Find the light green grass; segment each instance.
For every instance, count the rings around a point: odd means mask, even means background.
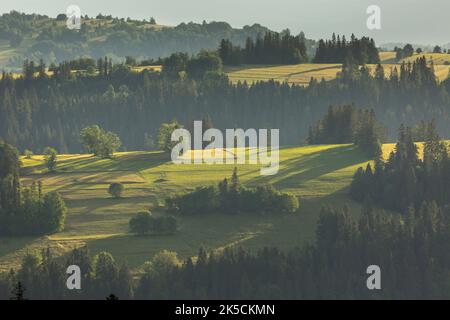
[[[41,180],[44,184],[44,191],[58,191],[65,198],[69,211],[64,232],[37,238],[0,238],[0,271],[16,267],[25,252],[50,246],[61,254],[77,246],[87,244],[93,254],[106,250],[114,254],[119,261],[126,261],[135,271],[156,253],[164,249],[176,251],[182,257],[195,256],[199,247],[219,250],[225,247],[237,245],[253,249],[269,246],[277,246],[283,249],[291,248],[314,240],[315,225],[321,205],[332,204],[339,206],[347,204],[359,213],[359,206],[348,199],[347,188],[357,167],[367,163],[366,157],[351,145],[324,145],[286,148],[280,150],[280,168],[278,174],[271,176],[260,176],[260,165],[237,165],[241,182],[248,186],[270,183],[280,190],[292,192],[301,198],[301,206],[297,213],[290,215],[238,215],[212,214],[207,216],[179,217],[180,229],[175,235],[141,237],[128,234],[128,221],[136,213],[150,208],[155,214],[164,214],[162,207],[165,198],[170,195],[191,190],[197,186],[213,184],[231,175],[235,165],[175,165],[168,161],[166,155],[159,152],[137,152],[119,153],[112,159],[100,159],[87,155],[63,155],[58,157],[58,172],[51,174],[47,173],[41,156],[34,156],[31,160],[23,159],[23,182],[26,186],[34,180]],[[117,200],[111,199],[107,191],[110,182],[122,182],[125,186],[124,198]]]

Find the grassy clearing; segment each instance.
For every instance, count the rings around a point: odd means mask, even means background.
[[[4,65],[8,62],[10,58],[14,56],[15,50],[15,49],[10,47],[8,42],[6,41],[0,41],[0,65]]]
[[[384,52],[379,52],[380,60],[381,63],[394,63],[396,59],[396,52],[392,51],[388,51]]]
[[[141,72],[145,70],[152,71],[154,71],[161,72],[162,68],[162,66],[160,65],[152,65],[150,66],[137,66],[132,68],[132,71],[137,72]]]
[[[450,74],[450,66],[444,65],[436,65],[434,66],[435,72],[435,74],[439,81],[443,81],[449,78]]]
[[[309,64],[284,65],[278,66],[257,66],[251,65],[229,68],[225,70],[230,80],[234,83],[247,81],[247,83],[251,84],[257,81],[264,81],[273,80],[281,82],[287,82],[290,84],[307,85],[312,77],[319,80],[323,78],[328,81],[336,78],[337,73],[341,71],[341,64]]]
[[[173,236],[136,236],[128,234],[128,221],[137,212],[151,208],[152,212],[164,214],[161,208],[165,198],[171,194],[188,191],[198,186],[212,184],[230,176],[235,165],[173,165],[161,152],[135,152],[119,153],[112,159],[100,159],[87,155],[60,155],[58,172],[48,175],[44,166],[42,156],[35,156],[31,159],[23,159],[23,183],[28,184],[35,179],[44,182],[44,191],[58,191],[63,195],[69,209],[64,232],[37,238],[0,238],[0,272],[16,266],[25,252],[32,250],[37,250],[50,246],[62,254],[77,246],[88,244],[93,254],[106,250],[114,254],[119,260],[126,261],[135,271],[156,253],[164,249],[177,251],[181,257],[195,256],[200,246],[217,250],[237,245],[253,249],[269,246],[278,246],[285,249],[294,247],[314,240],[315,225],[321,205],[329,203],[341,206],[346,203],[355,208],[360,206],[347,199],[346,190],[357,167],[366,163],[368,159],[351,145],[324,145],[286,148],[280,150],[280,169],[278,174],[271,176],[260,176],[260,165],[238,165],[240,179],[245,185],[253,186],[269,182],[279,189],[292,192],[301,198],[301,209],[294,215],[236,215],[216,214],[194,217],[180,217],[180,230]],[[107,191],[110,182],[123,182],[126,188],[123,199],[111,199]]]

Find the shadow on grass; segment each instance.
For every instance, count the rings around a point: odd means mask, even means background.
[[[196,256],[200,247],[216,250],[227,247],[242,247],[253,250],[276,246],[282,250],[288,250],[314,243],[317,223],[322,206],[331,206],[336,209],[341,209],[345,206],[349,206],[352,216],[357,220],[361,215],[361,205],[353,201],[345,194],[334,193],[327,196],[307,199],[301,202],[299,211],[294,214],[280,214],[276,213],[261,215],[253,214],[249,215],[219,214],[213,213],[209,215],[197,216],[182,216],[178,217],[180,223],[183,227],[174,235],[137,236],[133,234],[123,234],[101,239],[89,240],[88,245],[93,255],[105,250],[113,254],[118,261],[126,261],[132,269],[139,268],[144,262],[149,260],[157,253],[163,250],[176,251],[181,258]]]
[[[276,175],[270,176],[259,176],[249,180],[249,184],[255,185],[271,183],[276,187],[288,187],[293,188],[308,181],[313,180],[329,173],[365,162],[369,160],[365,154],[351,145],[344,145],[333,148],[319,151],[308,154],[302,154],[297,157],[282,161],[280,170]]]
[[[146,153],[139,153],[120,155],[110,158],[104,159],[92,156],[93,157],[85,157],[77,159],[71,159],[59,160],[55,174],[72,173],[87,173],[103,171],[139,171],[159,166],[169,161],[168,155],[162,152],[154,152]],[[42,164],[30,167],[22,168],[22,175],[32,175],[33,171],[38,171],[46,170],[45,164]]]
[[[6,255],[14,253],[25,248],[31,244],[36,240],[40,238],[40,236],[7,236],[5,237],[0,237],[0,257],[2,257]]]

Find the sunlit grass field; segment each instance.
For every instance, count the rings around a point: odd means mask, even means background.
[[[396,52],[392,51],[382,51],[384,52],[379,52],[380,59],[381,63],[390,63],[395,62],[396,54]]]
[[[308,85],[312,77],[319,80],[323,78],[328,81],[336,78],[337,74],[342,70],[342,64],[317,64],[307,63],[305,64],[288,65],[266,66],[247,65],[236,67],[228,68],[225,70],[230,80],[234,83],[246,81],[248,84],[252,84],[257,81],[265,81],[272,80],[280,82],[288,82],[289,84],[304,85]]]
[[[66,227],[63,232],[36,238],[0,238],[0,270],[5,271],[12,267],[17,267],[24,253],[49,247],[62,254],[77,246],[88,244],[92,254],[108,250],[120,261],[125,261],[136,271],[156,253],[164,249],[176,251],[182,257],[195,256],[199,247],[219,250],[229,246],[241,246],[252,249],[268,246],[277,246],[283,249],[295,247],[314,240],[315,225],[321,206],[327,204],[333,204],[340,207],[347,203],[358,214],[360,206],[347,198],[347,189],[357,167],[367,163],[367,158],[351,145],[322,145],[318,146],[292,147],[280,149],[280,165],[278,174],[271,176],[260,176],[260,165],[237,165],[241,182],[248,187],[269,183],[279,190],[292,192],[300,198],[300,209],[293,215],[240,215],[214,214],[203,216],[179,217],[180,229],[174,236],[136,236],[128,233],[128,221],[137,212],[150,209],[157,214],[165,214],[163,209],[164,199],[171,195],[192,190],[198,186],[214,184],[231,175],[235,164],[208,165],[192,164],[176,165],[168,161],[167,156],[160,152],[136,152],[116,153],[113,159],[101,159],[88,155],[58,155],[58,167],[56,173],[48,173],[43,164],[43,157],[38,155],[28,159],[22,158],[23,166],[22,170],[23,184],[28,185],[33,181],[42,181],[45,192],[58,191],[64,198],[69,209],[66,221]],[[113,181],[125,184],[125,191],[122,199],[112,199],[106,190]]]
[[[245,80],[248,84],[252,84],[258,81],[266,81],[273,80],[279,82],[286,82],[292,85],[308,85],[312,77],[320,82],[323,78],[326,81],[334,80],[342,70],[342,64],[316,64],[308,63],[306,64],[288,65],[268,66],[246,65],[235,67],[226,68],[225,71],[232,83],[244,82]],[[448,78],[450,69],[450,65],[438,64],[434,64],[435,74],[438,80],[442,81]],[[383,63],[386,78],[390,76],[395,67],[400,71],[400,64],[395,63]],[[366,65],[374,73],[376,66],[375,64]]]
[[[4,40],[3,40],[1,41],[0,42],[0,66],[3,65],[5,65],[8,61],[9,59],[13,57],[16,51],[17,50],[9,46],[9,42]]]

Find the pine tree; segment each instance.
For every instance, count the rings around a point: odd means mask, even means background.
[[[10,300],[27,300],[24,295],[25,291],[25,289],[20,281],[18,281],[12,292],[12,298],[11,296]]]

